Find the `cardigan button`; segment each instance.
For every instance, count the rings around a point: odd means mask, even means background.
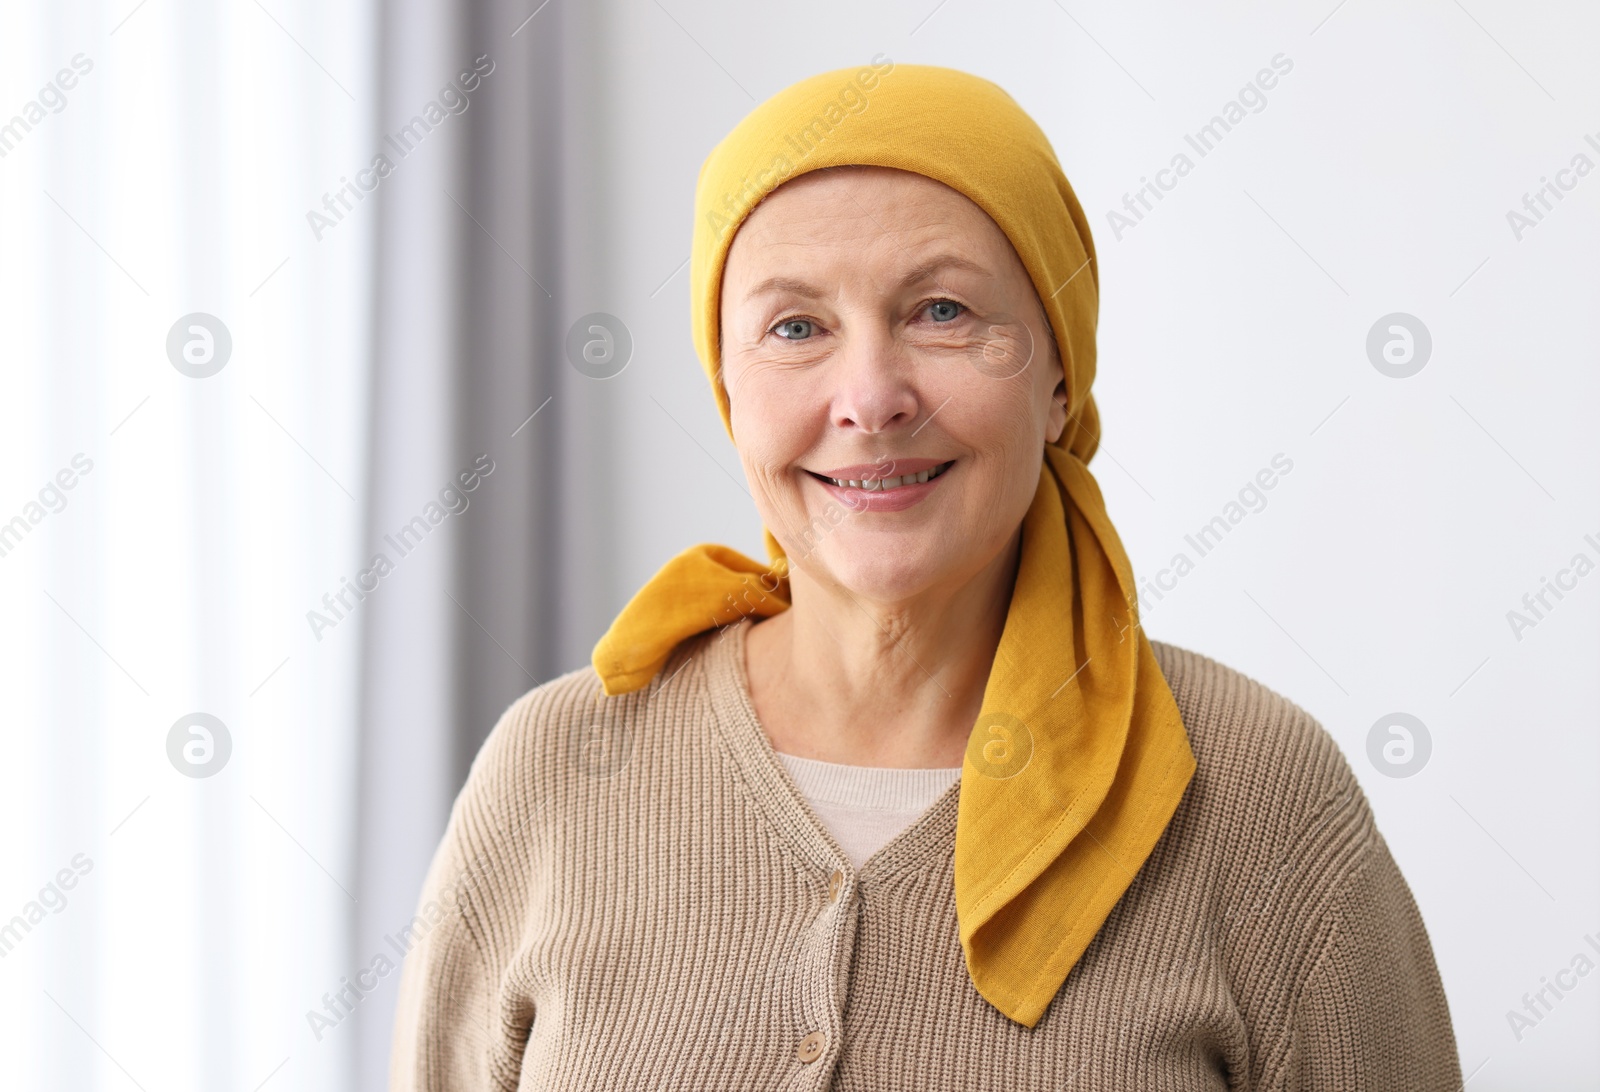
[[[804,1064],[809,1064],[816,1061],[823,1054],[826,1043],[826,1036],[821,1031],[813,1031],[805,1036],[800,1042],[796,1054],[799,1061]]]
[[[834,870],[829,878],[828,893],[828,901],[832,903],[837,901],[841,892],[844,880],[843,873],[838,870]]]

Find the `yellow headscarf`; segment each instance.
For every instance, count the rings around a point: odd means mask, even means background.
[[[1053,330],[1067,382],[1069,421],[1060,441],[1045,448],[1037,492],[1024,519],[1019,569],[1001,639],[964,762],[955,846],[955,893],[963,950],[974,987],[998,1010],[1026,1027],[1035,1024],[1164,831],[1196,767],[1176,704],[1137,618],[1136,588],[1128,561],[1087,464],[1099,440],[1092,386],[1099,284],[1088,223],[1044,133],[1007,93],[988,81],[943,67],[896,65],[880,57],[869,66],[820,74],[783,90],[751,112],[710,154],[700,173],[691,261],[693,339],[731,437],[728,402],[719,374],[719,313],[722,270],[735,231],[762,197],[798,174],[835,165],[872,165],[907,170],[940,181],[974,201],[1002,228],[1027,270]],[[630,602],[594,649],[593,662],[608,695],[647,685],[681,640],[717,625],[776,614],[789,606],[786,559],[769,530],[770,569],[724,546],[700,545],[673,558]]]

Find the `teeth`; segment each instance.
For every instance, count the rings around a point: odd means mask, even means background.
[[[854,480],[828,479],[838,486],[861,489],[865,491],[888,491],[908,485],[925,483],[931,479],[940,475],[948,467],[948,463],[929,470],[901,476],[879,479]]]

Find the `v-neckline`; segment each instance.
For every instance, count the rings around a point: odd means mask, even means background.
[[[769,819],[807,858],[822,867],[843,870],[871,883],[909,868],[953,867],[955,833],[962,777],[958,777],[920,816],[886,843],[857,870],[810,805],[778,755],[754,710],[745,659],[750,621],[747,617],[719,632],[704,636],[707,678],[713,713],[735,760]]]

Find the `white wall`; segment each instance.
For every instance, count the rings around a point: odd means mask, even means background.
[[[1139,574],[1152,578],[1184,543],[1279,452],[1294,465],[1252,514],[1149,612],[1151,635],[1211,654],[1293,698],[1334,733],[1359,775],[1428,922],[1473,1090],[1594,1087],[1600,1067],[1600,974],[1586,979],[1518,1042],[1506,1017],[1600,933],[1596,664],[1600,575],[1590,575],[1519,641],[1505,615],[1580,552],[1600,562],[1595,466],[1587,442],[1600,393],[1595,364],[1600,177],[1586,178],[1519,241],[1505,214],[1580,151],[1600,165],[1600,79],[1591,56],[1600,14],[1573,4],[1532,9],[1496,0],[1425,4],[1176,5],[1126,10],[1081,2],[758,5],[702,0],[631,1],[611,7],[591,88],[606,124],[591,136],[609,200],[604,235],[611,280],[580,308],[620,315],[636,338],[633,364],[610,384],[616,428],[599,437],[624,469],[609,500],[619,562],[610,599],[587,621],[593,635],[671,552],[697,541],[724,541],[761,557],[760,531],[689,342],[686,271],[695,176],[704,154],[757,101],[805,75],[886,53],[896,61],[960,66],[1001,83],[1049,132],[1097,232],[1102,290],[1100,402],[1106,443],[1093,465]],[[1434,340],[1430,361],[1410,379],[1384,377],[1367,358],[1368,329],[1394,311],[1420,317]],[[1427,766],[1408,778],[1387,777],[1365,756],[1374,722],[1397,710],[1421,718],[1433,745]],[[1202,159],[1184,142],[1279,53],[1294,64],[1245,120]],[[1118,240],[1106,212],[1185,149],[1195,169]]]

